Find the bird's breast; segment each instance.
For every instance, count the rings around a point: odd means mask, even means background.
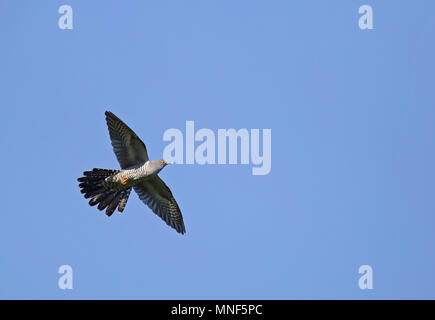
[[[130,188],[139,183],[151,177],[153,175],[148,174],[147,170],[143,166],[138,168],[130,169],[126,169],[122,170],[116,174],[107,178],[106,178],[105,182],[107,186],[114,190],[124,190]]]

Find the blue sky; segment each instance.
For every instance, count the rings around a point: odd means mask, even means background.
[[[0,298],[70,299],[435,299],[434,258],[435,130],[434,55],[434,1],[371,1],[367,0],[284,1],[0,1],[0,87],[2,167],[0,230]],[[109,218],[87,203],[79,191],[76,178],[91,167],[118,168],[104,120],[104,110],[111,110],[132,127],[147,145],[151,159],[160,158],[167,143],[162,139],[165,129],[177,128],[184,132],[185,120],[195,120],[195,128],[270,128],[272,132],[272,171],[266,176],[253,176],[249,165],[176,165],[163,169],[161,176],[173,191],[183,213],[188,234],[179,236],[132,195],[123,214]],[[360,30],[358,8],[367,3],[374,7],[374,30]],[[74,290],[58,289],[58,267],[67,264],[73,268]],[[373,267],[373,290],[358,289],[358,267],[367,264]],[[59,7],[65,3],[73,7],[73,30],[58,29]]]

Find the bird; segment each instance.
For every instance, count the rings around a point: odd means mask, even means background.
[[[132,189],[137,193],[140,200],[145,204],[168,225],[182,235],[186,232],[182,214],[178,205],[170,189],[158,175],[163,168],[170,164],[164,160],[149,160],[146,146],[136,133],[112,112],[106,110],[105,117],[113,150],[122,169],[106,169],[94,168],[89,171],[84,171],[83,176],[78,178],[80,190],[86,199],[90,198],[89,205],[94,206],[98,204],[97,208],[101,211],[106,209],[106,214],[109,218],[118,207],[119,214],[124,211]]]

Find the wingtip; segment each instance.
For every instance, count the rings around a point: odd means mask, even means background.
[[[112,112],[107,110],[105,111],[106,121],[119,121],[123,122]]]
[[[176,230],[179,234],[184,235],[186,232],[184,225],[181,229],[176,229]]]

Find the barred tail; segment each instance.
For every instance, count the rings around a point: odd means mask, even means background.
[[[103,183],[106,178],[119,172],[119,170],[97,169],[94,168],[93,170],[84,172],[84,176],[77,179],[80,183],[81,192],[86,199],[91,198],[89,205],[93,206],[98,204],[98,210],[104,210],[106,207],[106,215],[111,216],[118,206],[118,211],[121,213],[124,209],[131,191],[131,188],[121,191],[115,191],[106,187]]]

